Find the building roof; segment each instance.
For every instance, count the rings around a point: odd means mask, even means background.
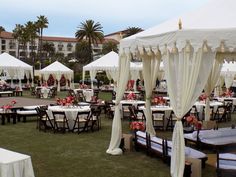
[[[2,38],[9,39],[13,39],[13,35],[12,34],[14,33],[4,31],[2,33],[1,31],[0,37]]]
[[[127,30],[123,30],[115,32],[105,35],[104,37],[112,36],[117,34],[118,35],[123,34],[127,32]]]
[[[47,36],[43,36],[43,41],[61,42],[76,42],[79,41],[75,38],[69,37],[59,37]],[[12,32],[8,32],[5,31],[1,32],[0,36],[1,38],[10,39],[15,39],[13,38],[13,34]],[[102,42],[102,43],[106,42],[111,41],[115,43],[117,43],[119,42],[113,39],[107,39],[105,38]],[[98,43],[99,44],[100,44],[99,40]]]

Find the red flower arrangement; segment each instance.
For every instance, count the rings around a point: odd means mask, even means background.
[[[233,94],[231,90],[228,90],[221,95],[223,97],[232,97]]]
[[[127,99],[130,100],[135,100],[136,98],[136,97],[135,93],[131,92],[127,95]]]
[[[199,96],[199,100],[201,101],[205,101],[206,100],[208,96],[205,94],[203,94]]]
[[[202,122],[197,120],[197,118],[195,116],[191,115],[187,117],[186,116],[186,120],[188,124],[192,125],[198,130],[200,130],[202,127]]]
[[[14,100],[12,101],[10,102],[12,103],[5,105],[4,104],[1,108],[4,110],[8,110],[12,108],[16,103],[16,101]]]
[[[74,97],[73,96],[69,96],[67,97],[62,99],[58,98],[56,100],[57,104],[63,106],[68,106],[76,103],[76,101]]]
[[[82,84],[78,87],[81,89],[87,89],[89,87],[85,84]]]
[[[156,105],[163,105],[167,102],[166,101],[163,97],[155,97],[152,99],[152,103]]]
[[[143,122],[134,121],[130,123],[130,129],[133,130],[137,131],[138,130],[144,131],[145,130],[145,126]]]

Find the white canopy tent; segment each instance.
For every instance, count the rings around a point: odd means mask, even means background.
[[[224,58],[231,60],[235,57],[236,39],[236,12],[235,10],[236,0],[212,0],[200,9],[190,13],[165,22],[155,27],[149,29],[137,34],[121,40],[120,45],[120,62],[121,66],[120,70],[128,69],[131,53],[135,54],[143,60],[144,76],[144,81],[146,89],[146,131],[152,134],[156,134],[152,128],[150,108],[150,91],[152,88],[152,81],[154,80],[159,69],[160,60],[164,60],[164,66],[168,91],[170,99],[170,103],[178,119],[175,125],[172,141],[171,176],[176,177],[182,177],[183,175],[185,160],[183,129],[181,121],[182,117],[188,112],[199,96],[206,85],[210,74],[213,79],[221,68]],[[116,155],[122,152],[119,148],[119,144],[121,139],[121,124],[119,110],[116,109],[113,121],[111,139],[107,153]],[[116,102],[117,108],[120,101],[120,95],[123,95],[126,80],[124,74],[120,72],[119,79],[117,97]],[[210,71],[214,68],[213,72]]]
[[[116,81],[117,83],[119,67],[119,56],[116,52],[112,51],[107,54],[96,60],[83,67],[83,81],[85,78],[85,72],[89,70],[90,74],[91,81],[94,80],[96,75],[98,71],[105,71],[107,76],[109,80],[113,79],[115,83]],[[139,75],[139,71],[142,70],[142,65],[139,61],[139,63],[131,63],[130,70],[130,76],[132,80],[136,80],[140,77]],[[93,83],[91,83],[91,87],[93,88]]]
[[[6,73],[6,78],[11,78],[11,86],[13,86],[13,79],[19,79],[19,85],[20,89],[22,89],[21,80],[25,78],[23,77],[26,76],[27,80],[27,84],[29,84],[29,81],[30,75],[33,79],[33,70],[32,66],[31,66],[24,62],[14,57],[7,53],[2,53],[0,56],[0,71]]]
[[[48,80],[50,75],[52,75],[54,79],[58,81],[57,87],[57,91],[60,91],[60,80],[63,74],[65,78],[67,81],[68,79],[70,83],[70,87],[74,88],[73,87],[73,84],[74,74],[73,70],[70,69],[61,63],[57,61],[55,61],[55,62],[44,68],[45,69],[40,70],[40,74],[46,82]],[[66,89],[68,88],[68,83],[66,80]]]

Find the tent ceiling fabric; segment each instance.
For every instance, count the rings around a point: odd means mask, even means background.
[[[141,48],[156,50],[160,50],[163,54],[167,48],[171,50],[174,48],[181,50],[187,45],[188,41],[195,50],[202,47],[205,42],[212,50],[216,50],[222,52],[231,51],[229,52],[235,51],[236,43],[236,15],[234,7],[236,6],[236,0],[212,0],[201,8],[196,10],[192,12],[175,18],[167,21],[161,24],[137,34],[121,40],[120,47],[121,50],[131,50],[132,53],[136,53]],[[179,21],[181,18],[182,28],[183,29],[179,30]]]
[[[0,69],[2,70],[6,70],[11,77],[17,76],[17,78],[22,79],[23,79],[25,74],[27,73],[28,76],[29,72],[32,76],[33,69],[32,66],[31,66],[24,62],[12,56],[7,53],[4,53],[0,55]]]

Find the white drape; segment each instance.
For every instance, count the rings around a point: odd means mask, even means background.
[[[137,90],[136,85],[136,80],[141,77],[139,75],[139,70],[134,70],[130,72],[130,79],[135,81],[134,88],[134,90]]]
[[[128,77],[130,68],[130,61],[131,57],[130,53],[127,54],[123,53],[120,55],[119,66],[120,70],[119,75],[119,80],[117,90],[116,98],[115,111],[112,126],[112,130],[110,144],[108,149],[106,152],[109,154],[113,155],[117,155],[122,154],[122,150],[119,147],[121,140],[122,135],[121,118],[119,106],[120,102],[122,99],[125,91],[126,85],[128,81]]]
[[[92,70],[88,71],[90,72],[91,86],[92,90],[94,86],[93,85],[93,80],[95,79],[97,72],[97,70]]]
[[[145,113],[146,121],[146,131],[152,135],[155,135],[156,133],[153,126],[152,118],[151,105],[151,101],[152,91],[155,86],[156,81],[159,70],[160,62],[160,55],[156,54],[152,51],[149,51],[147,52],[143,49],[140,54],[142,59],[143,59],[143,73],[144,83],[146,95],[146,108],[144,112]]]
[[[215,53],[210,50],[204,42],[203,47],[196,51],[195,52],[188,41],[186,45],[182,51],[178,52],[178,48],[174,47],[171,52],[166,48],[166,52],[163,56],[165,72],[167,81],[167,87],[170,99],[170,103],[178,120],[175,125],[172,140],[173,146],[172,146],[171,169],[171,173],[172,177],[182,177],[183,175],[185,163],[185,153],[184,149],[185,147],[183,133],[183,128],[182,124],[181,119],[190,109],[201,93],[206,83],[213,64],[213,61],[215,57]]]
[[[223,64],[223,60],[219,58],[217,58],[216,60],[215,58],[213,65],[210,75],[209,75],[207,83],[204,90],[205,90],[205,94],[208,96],[206,100],[205,115],[205,121],[209,121],[210,119],[210,102],[209,97],[211,94],[211,93],[215,87],[220,76],[221,69]]]
[[[225,81],[225,85],[227,89],[229,89],[233,83],[234,78],[235,74],[235,72],[227,71],[224,76]]]
[[[113,80],[115,82],[119,81],[118,80],[118,78],[119,74],[118,76],[119,71],[117,70],[110,70],[105,72],[109,75],[110,75],[110,76]]]

